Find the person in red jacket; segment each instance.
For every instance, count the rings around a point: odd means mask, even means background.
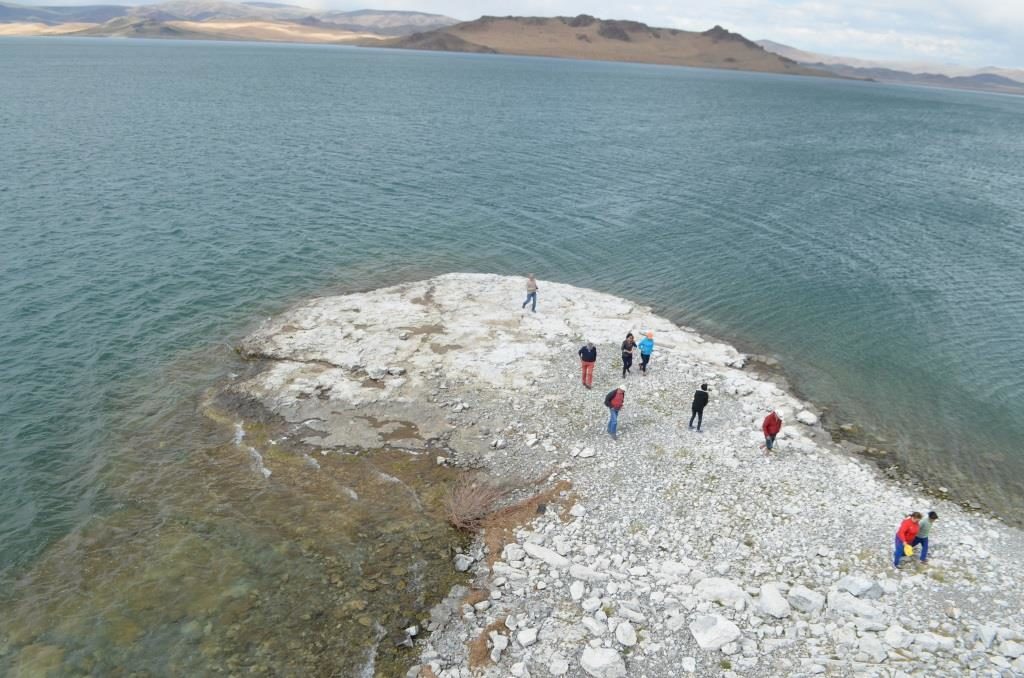
[[[912,554],[913,545],[919,530],[919,523],[922,518],[922,514],[918,512],[913,512],[902,521],[895,536],[895,544],[893,564],[898,570],[902,556]]]
[[[625,389],[625,385],[621,385],[617,388],[606,395],[604,403],[609,409],[610,413],[610,417],[607,430],[613,440],[617,440],[617,423],[619,413],[624,403]]]
[[[765,437],[765,443],[760,446],[766,457],[773,448],[776,437],[780,431],[783,423],[782,418],[774,408],[773,408],[763,421],[762,426],[763,433]]]

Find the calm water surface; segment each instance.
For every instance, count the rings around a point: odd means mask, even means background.
[[[881,86],[861,83],[624,64],[299,46],[115,40],[1,39],[0,61],[0,581],[8,581],[24,633],[9,635],[0,651],[0,669],[50,667],[60,672],[181,669],[248,661],[236,638],[287,619],[310,625],[282,600],[260,596],[284,577],[345,588],[345,556],[363,548],[355,537],[317,554],[290,526],[331,509],[331,488],[309,489],[311,500],[267,488],[232,440],[230,427],[200,424],[198,393],[235,365],[228,344],[256,320],[312,293],[372,287],[450,271],[527,272],[640,300],[681,322],[777,357],[803,394],[829,409],[833,422],[855,422],[928,480],[1007,513],[1024,510],[1024,354],[1024,98]],[[327,671],[316,642],[305,642],[300,650],[267,635],[253,666],[271,667],[302,651],[312,674]],[[160,598],[169,580],[204,592],[169,602]],[[360,649],[379,640],[372,620],[363,620]],[[374,593],[345,600],[352,618]],[[391,459],[388,473],[416,475]]]

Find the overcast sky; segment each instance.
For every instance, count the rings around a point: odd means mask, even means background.
[[[652,25],[702,31],[718,23],[751,39],[769,39],[806,50],[861,58],[952,63],[976,66],[994,65],[1024,69],[1024,0],[636,0],[620,4],[609,0],[366,0],[278,0],[304,6],[337,9],[402,9],[441,13],[460,19],[473,19],[483,14],[553,16],[586,13],[602,18],[635,19]],[[27,0],[32,4],[69,4],[67,0]],[[76,4],[99,4],[99,0],[71,0]],[[142,2],[112,0],[119,4],[150,4]]]

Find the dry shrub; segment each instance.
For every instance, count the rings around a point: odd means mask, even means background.
[[[490,650],[488,647],[489,635],[490,631],[509,632],[503,619],[493,622],[482,630],[478,637],[468,643],[468,664],[471,669],[476,669],[490,664]]]
[[[475,533],[481,529],[485,520],[509,494],[509,489],[479,478],[459,482],[449,492],[445,502],[446,517],[449,523],[457,529]]]
[[[568,480],[561,480],[550,488],[493,512],[484,519],[481,524],[484,529],[484,541],[488,551],[488,564],[492,566],[498,560],[505,545],[515,541],[515,530],[522,526],[531,522],[537,515],[541,505],[554,503],[561,493],[566,491],[572,486]]]

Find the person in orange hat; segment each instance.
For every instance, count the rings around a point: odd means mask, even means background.
[[[638,346],[640,351],[641,361],[641,372],[646,376],[648,364],[650,360],[654,347],[653,332],[648,331],[645,337],[639,342]]]

